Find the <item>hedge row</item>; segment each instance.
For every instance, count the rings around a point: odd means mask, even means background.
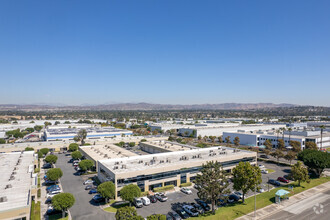
[[[168,186],[154,188],[154,190],[152,191],[157,192],[162,192],[174,189],[174,185],[166,185]]]
[[[183,183],[179,186],[182,187],[187,187],[192,185],[192,183],[190,182],[186,182],[188,183]]]

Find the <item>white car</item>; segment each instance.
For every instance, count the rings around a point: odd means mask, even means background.
[[[83,184],[86,185],[93,184],[95,182],[93,180],[89,179],[86,180],[86,182],[85,180]]]
[[[261,169],[264,169],[266,167],[264,165],[260,164],[257,166]]]
[[[61,190],[55,190],[57,191],[53,191],[49,193],[47,193],[46,198],[51,198],[58,194],[62,192]]]
[[[150,205],[150,201],[149,198],[146,197],[142,197],[141,200],[144,206],[145,205],[146,206]]]
[[[268,170],[264,169],[260,171],[262,172],[260,173],[267,174],[268,174]]]
[[[257,190],[259,191],[257,192],[262,193],[266,191],[262,188],[261,188]]]
[[[189,189],[185,187],[181,188],[181,191],[187,194],[192,194],[192,191]]]

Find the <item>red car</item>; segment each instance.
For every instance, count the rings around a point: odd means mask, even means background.
[[[278,177],[277,180],[278,181],[286,183],[289,183],[289,180],[285,179],[287,178],[282,177]]]

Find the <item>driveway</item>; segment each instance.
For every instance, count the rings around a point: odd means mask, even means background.
[[[63,188],[63,192],[67,192],[73,194],[75,198],[75,204],[70,210],[71,215],[74,220],[88,220],[93,219],[102,220],[115,219],[114,214],[108,213],[102,210],[98,205],[91,203],[93,195],[88,194],[88,191],[84,190],[85,186],[83,184],[83,177],[74,175],[75,171],[71,163],[67,162],[72,158],[66,156],[63,154],[58,154],[58,159],[56,165],[59,168],[63,171],[63,175],[61,179],[61,183]]]

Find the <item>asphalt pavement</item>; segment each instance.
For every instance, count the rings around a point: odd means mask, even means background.
[[[83,184],[84,180],[84,176],[78,176],[74,175],[76,171],[74,169],[71,163],[67,162],[72,158],[64,155],[66,154],[58,154],[58,159],[56,165],[59,168],[63,171],[63,175],[61,179],[62,188],[63,192],[67,192],[73,194],[75,198],[75,204],[70,210],[71,215],[73,220],[88,220],[92,219],[99,220],[104,220],[115,219],[114,214],[103,211],[97,204],[93,204],[92,199],[93,195],[88,194],[88,192]]]

